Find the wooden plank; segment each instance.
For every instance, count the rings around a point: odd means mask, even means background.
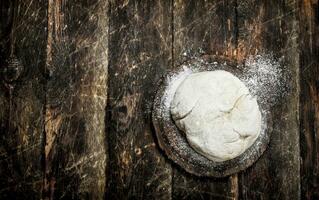
[[[175,0],[174,5],[174,62],[175,66],[184,60],[183,55],[191,56],[202,53],[221,56],[229,58],[235,58],[237,44],[236,9],[236,1],[230,0],[218,1],[214,0],[206,1]],[[210,178],[200,178],[192,176],[180,169],[174,169],[173,184],[173,199],[236,199],[238,190],[237,181],[237,174],[230,177],[216,179]]]
[[[44,103],[44,89],[41,83],[43,81],[42,76],[39,70],[44,66],[45,60],[46,38],[45,27],[46,29],[46,3],[43,1],[26,1],[17,0],[13,1],[0,1],[0,68],[1,72],[0,83],[0,157],[0,199],[41,199],[41,193],[43,177],[43,170],[41,161],[43,140],[42,137],[44,125],[43,111]],[[21,74],[12,80],[14,82],[7,82],[5,70],[5,60],[9,58],[11,53],[14,54],[24,67],[19,67],[15,69],[21,70]]]
[[[47,81],[46,85],[47,93],[46,97],[45,128],[46,137],[45,156],[45,172],[44,199],[104,199],[106,176],[107,150],[105,135],[105,111],[107,94],[108,36],[108,5],[107,0],[95,0],[91,1],[79,0],[60,1],[49,0],[48,9],[47,69],[46,67]]]
[[[300,189],[299,128],[298,116],[299,104],[299,95],[298,97],[299,83],[299,58],[297,42],[298,27],[296,15],[296,11],[298,8],[296,1],[277,1],[273,0],[267,1],[257,1],[246,0],[242,1],[238,1],[238,24],[239,30],[238,35],[238,57],[243,58],[249,55],[253,55],[262,53],[273,54],[275,58],[280,60],[281,65],[289,76],[288,84],[290,87],[288,94],[280,100],[276,106],[271,109],[272,118],[274,122],[273,129],[269,146],[264,154],[252,167],[248,169],[239,176],[239,185],[241,186],[240,199],[296,199],[300,198]]]
[[[156,90],[156,85],[160,77],[164,74],[164,70],[171,67],[172,38],[171,25],[171,17],[172,1],[157,1],[153,0],[149,1],[118,1],[112,0],[110,7],[110,36],[109,47],[110,51],[109,60],[109,77],[108,116],[109,128],[108,126],[109,159],[108,186],[107,199],[171,199],[171,168],[164,156],[160,152],[159,148],[156,142],[151,120],[151,110]]]
[[[300,1],[299,21],[300,33],[299,37],[300,39],[300,120],[301,160],[302,158],[301,167],[301,199],[319,199],[319,187],[318,183],[319,177],[318,173],[319,167],[319,162],[318,158],[319,154],[319,135],[318,137],[319,129],[319,50],[319,44],[318,40],[319,36],[319,23],[318,19],[319,13],[319,8],[318,1]]]

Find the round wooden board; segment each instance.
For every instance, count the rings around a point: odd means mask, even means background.
[[[263,123],[261,133],[252,146],[239,156],[233,159],[222,162],[215,162],[198,153],[189,145],[183,132],[179,131],[171,117],[169,108],[170,102],[169,93],[172,92],[169,86],[172,81],[179,74],[183,73],[187,69],[191,71],[190,73],[206,71],[223,70],[230,72],[239,78],[242,77],[244,65],[242,64],[238,65],[230,60],[228,60],[211,56],[203,56],[203,57],[190,60],[182,64],[173,71],[169,71],[159,84],[157,93],[154,100],[152,118],[159,146],[166,153],[168,157],[188,172],[198,176],[223,177],[236,173],[245,169],[253,164],[262,154],[265,150],[269,142],[272,125],[271,118],[268,113],[267,106],[264,102],[257,99],[262,115],[262,119]]]

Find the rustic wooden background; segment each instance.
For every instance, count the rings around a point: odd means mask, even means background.
[[[145,0],[0,0],[0,67],[1,71],[0,96],[0,199],[290,199],[319,199],[319,5],[315,0]],[[291,92],[272,112],[275,125],[269,147],[262,157],[253,166],[242,172],[226,178],[198,178],[186,173],[168,159],[158,147],[151,121],[151,109],[156,83],[166,70],[175,68],[183,59],[184,52],[192,53],[203,52],[213,55],[220,55],[240,61],[251,55],[262,53],[273,53],[275,57],[282,58],[290,73]],[[12,82],[4,81],[5,61],[11,54],[15,54],[24,67],[19,77]]]

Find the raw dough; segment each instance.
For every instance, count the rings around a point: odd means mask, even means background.
[[[185,78],[183,82],[178,86],[171,104],[171,114],[178,128],[184,132],[188,141],[192,148],[209,159],[218,162],[225,161],[237,157],[252,145],[260,133],[261,129],[261,114],[256,99],[251,96],[247,87],[236,77],[230,73],[222,70],[194,73]]]

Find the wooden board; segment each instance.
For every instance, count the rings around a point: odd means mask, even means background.
[[[289,1],[278,3],[278,1],[249,1],[238,1],[238,49],[239,47],[238,55],[242,57],[249,55],[264,53],[271,54],[279,61],[283,69],[289,76],[288,84],[289,88],[288,94],[278,102],[276,106],[272,108],[271,113],[274,123],[273,130],[268,149],[257,163],[239,175],[240,195],[240,199],[299,199],[300,195],[299,138],[298,110],[299,102],[298,89],[299,91],[299,80],[298,75],[299,71],[297,38],[298,36],[298,27],[296,23],[296,17],[297,5],[295,1]]]
[[[301,197],[304,199],[319,199],[319,187],[318,183],[319,179],[318,173],[319,167],[319,162],[318,158],[319,152],[318,138],[319,126],[319,39],[319,6],[318,1],[300,1],[299,22],[300,32],[299,37],[300,45],[300,128],[301,166]]]
[[[114,199],[319,199],[318,176],[318,156],[319,88],[318,83],[319,53],[318,2],[309,0],[268,1],[236,0],[162,0],[158,1],[114,0],[50,0],[30,1],[16,0],[8,1],[2,0],[0,4],[0,138],[0,199]],[[290,92],[271,112],[275,124],[268,150],[254,165],[242,173],[219,179],[196,177],[187,173],[178,166],[172,163],[158,147],[151,121],[151,110],[157,82],[167,69],[176,69],[181,62],[192,56],[204,53],[242,62],[249,55],[272,53],[281,63],[290,75]],[[4,61],[9,58],[11,48],[24,67],[21,75],[10,84],[3,79]],[[15,12],[16,22],[11,24]]]
[[[171,14],[172,4],[170,1],[149,1],[145,2],[133,1],[110,1],[110,32],[109,49],[111,49],[109,56],[109,81],[108,112],[108,121],[109,167],[108,175],[109,179],[107,195],[108,199],[171,199],[171,167],[165,157],[161,154],[157,145],[151,121],[151,110],[157,82],[166,69],[171,66],[172,58]]]
[[[47,57],[46,74],[47,78],[46,87],[46,94],[45,131],[46,135],[45,160],[44,199],[104,199],[106,177],[107,149],[105,133],[105,113],[107,90],[108,40],[108,6],[107,1],[61,1],[48,0],[48,20]]]
[[[179,0],[174,2],[174,17],[173,21],[174,29],[174,63],[176,67],[188,56],[196,56],[196,54],[206,53],[209,54],[223,56],[231,58],[236,48],[236,29],[235,25],[236,15],[236,2],[231,0],[227,1],[218,1],[214,0],[206,1],[197,1]],[[236,198],[237,194],[237,179],[236,175],[229,177],[216,179],[208,178],[200,178],[189,175],[177,167],[178,168],[174,168],[173,183],[173,199],[229,199]]]
[[[1,63],[0,94],[0,133],[1,137],[0,142],[0,199],[40,199],[43,179],[43,172],[41,160],[42,156],[42,150],[44,125],[43,109],[44,107],[44,95],[43,80],[40,70],[45,63],[46,41],[45,26],[46,28],[46,7],[45,3],[38,1],[0,1],[0,59]],[[9,84],[5,81],[4,66],[5,60],[9,58],[12,48],[15,55],[24,67],[24,69],[20,75],[15,81]]]

